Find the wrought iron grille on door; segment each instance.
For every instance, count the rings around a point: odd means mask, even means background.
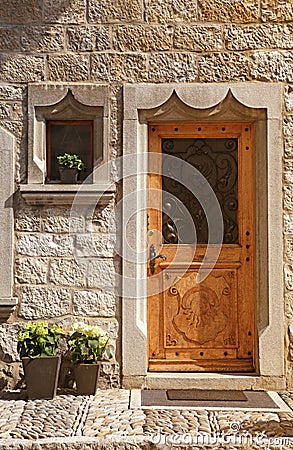
[[[206,178],[215,193],[222,210],[224,226],[224,232],[223,243],[228,244],[238,243],[238,138],[175,138],[171,139],[162,139],[162,155],[172,155],[192,165]],[[179,178],[183,169],[181,163],[173,164],[173,160],[163,157],[164,173],[170,173],[170,177],[162,176],[162,206],[164,211],[170,211],[170,216],[177,219],[172,219],[164,212],[162,218],[164,244],[191,244],[189,229],[186,225],[185,213],[180,207],[178,202],[174,200],[175,196],[187,208],[196,226],[197,238],[197,243],[208,243],[208,225],[202,205],[187,188],[175,180]]]

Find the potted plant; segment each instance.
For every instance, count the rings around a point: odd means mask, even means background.
[[[81,171],[85,169],[85,165],[81,158],[78,155],[70,153],[65,153],[62,155],[57,156],[58,165],[60,174],[60,181],[63,183],[76,183],[78,180]]]
[[[61,359],[56,354],[60,346],[60,339],[61,335],[65,334],[63,329],[58,324],[48,325],[48,321],[38,321],[34,322],[28,322],[18,334],[18,338],[17,349],[21,357],[27,386],[28,399],[45,398],[47,399],[52,398],[56,395],[60,368]]]
[[[81,395],[94,395],[97,388],[101,362],[112,357],[109,347],[112,342],[101,327],[88,325],[80,322],[72,325],[72,332],[68,340],[68,345],[71,356],[71,360],[74,364],[74,376],[76,383],[77,393]]]

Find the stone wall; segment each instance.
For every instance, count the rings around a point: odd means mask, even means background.
[[[16,144],[15,165],[15,178],[16,186],[27,181],[27,83],[49,82],[64,83],[72,82],[105,83],[111,86],[109,152],[112,158],[121,153],[122,83],[215,82],[279,82],[283,83],[284,189],[284,304],[286,311],[288,386],[293,387],[292,334],[288,326],[293,323],[293,210],[292,191],[293,169],[293,57],[292,44],[293,22],[293,4],[287,1],[273,0],[64,0],[22,0],[2,0],[0,6],[0,125],[14,135]],[[120,265],[113,252],[113,240],[108,233],[110,212],[113,205],[98,208],[94,217],[85,218],[80,225],[86,234],[73,237],[69,231],[69,207],[28,207],[19,196],[15,196],[15,282],[13,294],[18,298],[19,305],[9,320],[11,332],[21,321],[43,318],[64,323],[81,319],[104,325],[115,341],[119,336],[120,309],[119,299],[112,290],[106,293],[100,290],[104,280],[109,279],[114,290],[114,265]],[[10,364],[18,358],[7,346],[7,338],[0,341],[0,381],[0,387],[11,386],[17,377],[17,368]],[[74,260],[74,251],[86,245],[88,226],[93,228],[97,255],[81,269]],[[117,364],[111,376],[117,384]],[[1,328],[2,336],[9,332],[6,325]],[[120,361],[118,340],[116,359]]]
[[[73,218],[70,224],[70,207],[41,207],[29,207],[16,195],[15,204],[15,233],[14,294],[20,301],[8,324],[2,325],[0,341],[0,356],[4,363],[0,365],[0,381],[2,372],[2,387],[13,387],[18,377],[19,366],[16,348],[16,336],[22,322],[29,320],[46,320],[59,323],[69,330],[71,323],[80,321],[100,326],[107,332],[112,342],[111,349],[119,362],[119,345],[115,353],[118,333],[119,298],[115,290],[115,272],[119,272],[119,261],[114,256],[115,236],[113,232],[116,223],[113,214],[114,202],[110,201],[108,205],[97,207],[93,214],[86,215],[85,211],[78,217]],[[109,371],[109,365],[103,366],[104,371],[103,382],[105,386],[119,386],[119,367],[117,362],[113,362]],[[87,258],[79,260],[75,257],[86,250]],[[75,223],[79,233],[73,233],[69,226]],[[91,234],[85,233],[90,230]],[[10,371],[7,375],[8,367]]]

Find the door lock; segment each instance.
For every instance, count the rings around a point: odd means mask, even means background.
[[[167,259],[165,255],[162,254],[156,255],[156,252],[154,244],[151,244],[150,247],[149,259],[150,261],[150,270],[151,274],[154,274],[155,268],[155,263],[156,259],[160,258],[161,259],[165,260]]]

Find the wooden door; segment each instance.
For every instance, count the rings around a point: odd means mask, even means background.
[[[254,330],[254,202],[253,125],[249,123],[189,123],[185,124],[163,123],[149,125],[149,172],[148,180],[149,196],[148,225],[148,241],[150,256],[148,266],[149,294],[148,301],[148,351],[150,371],[186,371],[190,372],[205,371],[226,372],[231,371],[246,372],[255,370],[254,355],[255,351]],[[209,228],[213,219],[207,218],[210,212],[204,211],[202,199],[196,199],[189,190],[178,182],[182,168],[187,162],[205,177],[214,193],[222,213],[223,239],[216,262],[204,261],[207,274],[202,282],[198,282],[198,275],[208,248],[219,247],[209,240]],[[196,228],[197,245],[194,242],[194,235],[184,228],[187,210]],[[172,156],[169,171],[161,168],[168,163],[169,156]]]

